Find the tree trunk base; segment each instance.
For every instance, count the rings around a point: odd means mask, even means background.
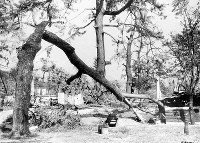
[[[190,109],[189,112],[191,125],[195,125],[194,114],[194,110],[192,109]]]
[[[31,132],[29,131],[25,132],[27,133],[22,134],[17,131],[12,131],[8,133],[3,133],[1,136],[5,138],[19,139],[25,137],[30,137],[31,136]]]

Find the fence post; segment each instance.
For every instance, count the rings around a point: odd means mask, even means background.
[[[161,123],[167,124],[166,123],[166,118],[165,111],[165,107],[163,106],[158,105],[159,111],[159,115]]]
[[[185,116],[184,125],[184,133],[187,135],[189,135],[188,122],[189,122],[188,115],[188,111],[186,110],[184,110],[184,118]]]

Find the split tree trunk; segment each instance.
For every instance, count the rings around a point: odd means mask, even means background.
[[[28,117],[28,113],[30,101],[31,87],[33,67],[33,61],[37,52],[41,49],[41,43],[42,35],[46,26],[49,22],[43,22],[37,26],[34,33],[30,35],[30,36],[27,41],[22,47],[22,48],[18,50],[18,60],[17,69],[16,86],[15,97],[13,115],[13,127],[11,132],[9,136],[19,137],[22,135],[29,135],[30,133],[29,128]]]

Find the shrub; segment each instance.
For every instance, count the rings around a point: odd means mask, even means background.
[[[58,128],[60,127],[64,127],[66,129],[74,129],[78,126],[80,125],[80,118],[79,116],[72,113],[68,114],[66,114],[66,110],[54,109],[52,111],[44,110],[39,113],[41,118],[41,124],[39,126],[40,129],[45,129],[54,127]]]

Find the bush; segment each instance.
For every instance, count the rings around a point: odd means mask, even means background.
[[[66,114],[66,110],[54,109],[52,111],[44,110],[39,113],[41,118],[41,124],[39,126],[40,129],[45,129],[54,127],[58,128],[60,127],[64,127],[66,129],[74,129],[80,125],[80,117],[77,115],[70,113],[72,114]]]

